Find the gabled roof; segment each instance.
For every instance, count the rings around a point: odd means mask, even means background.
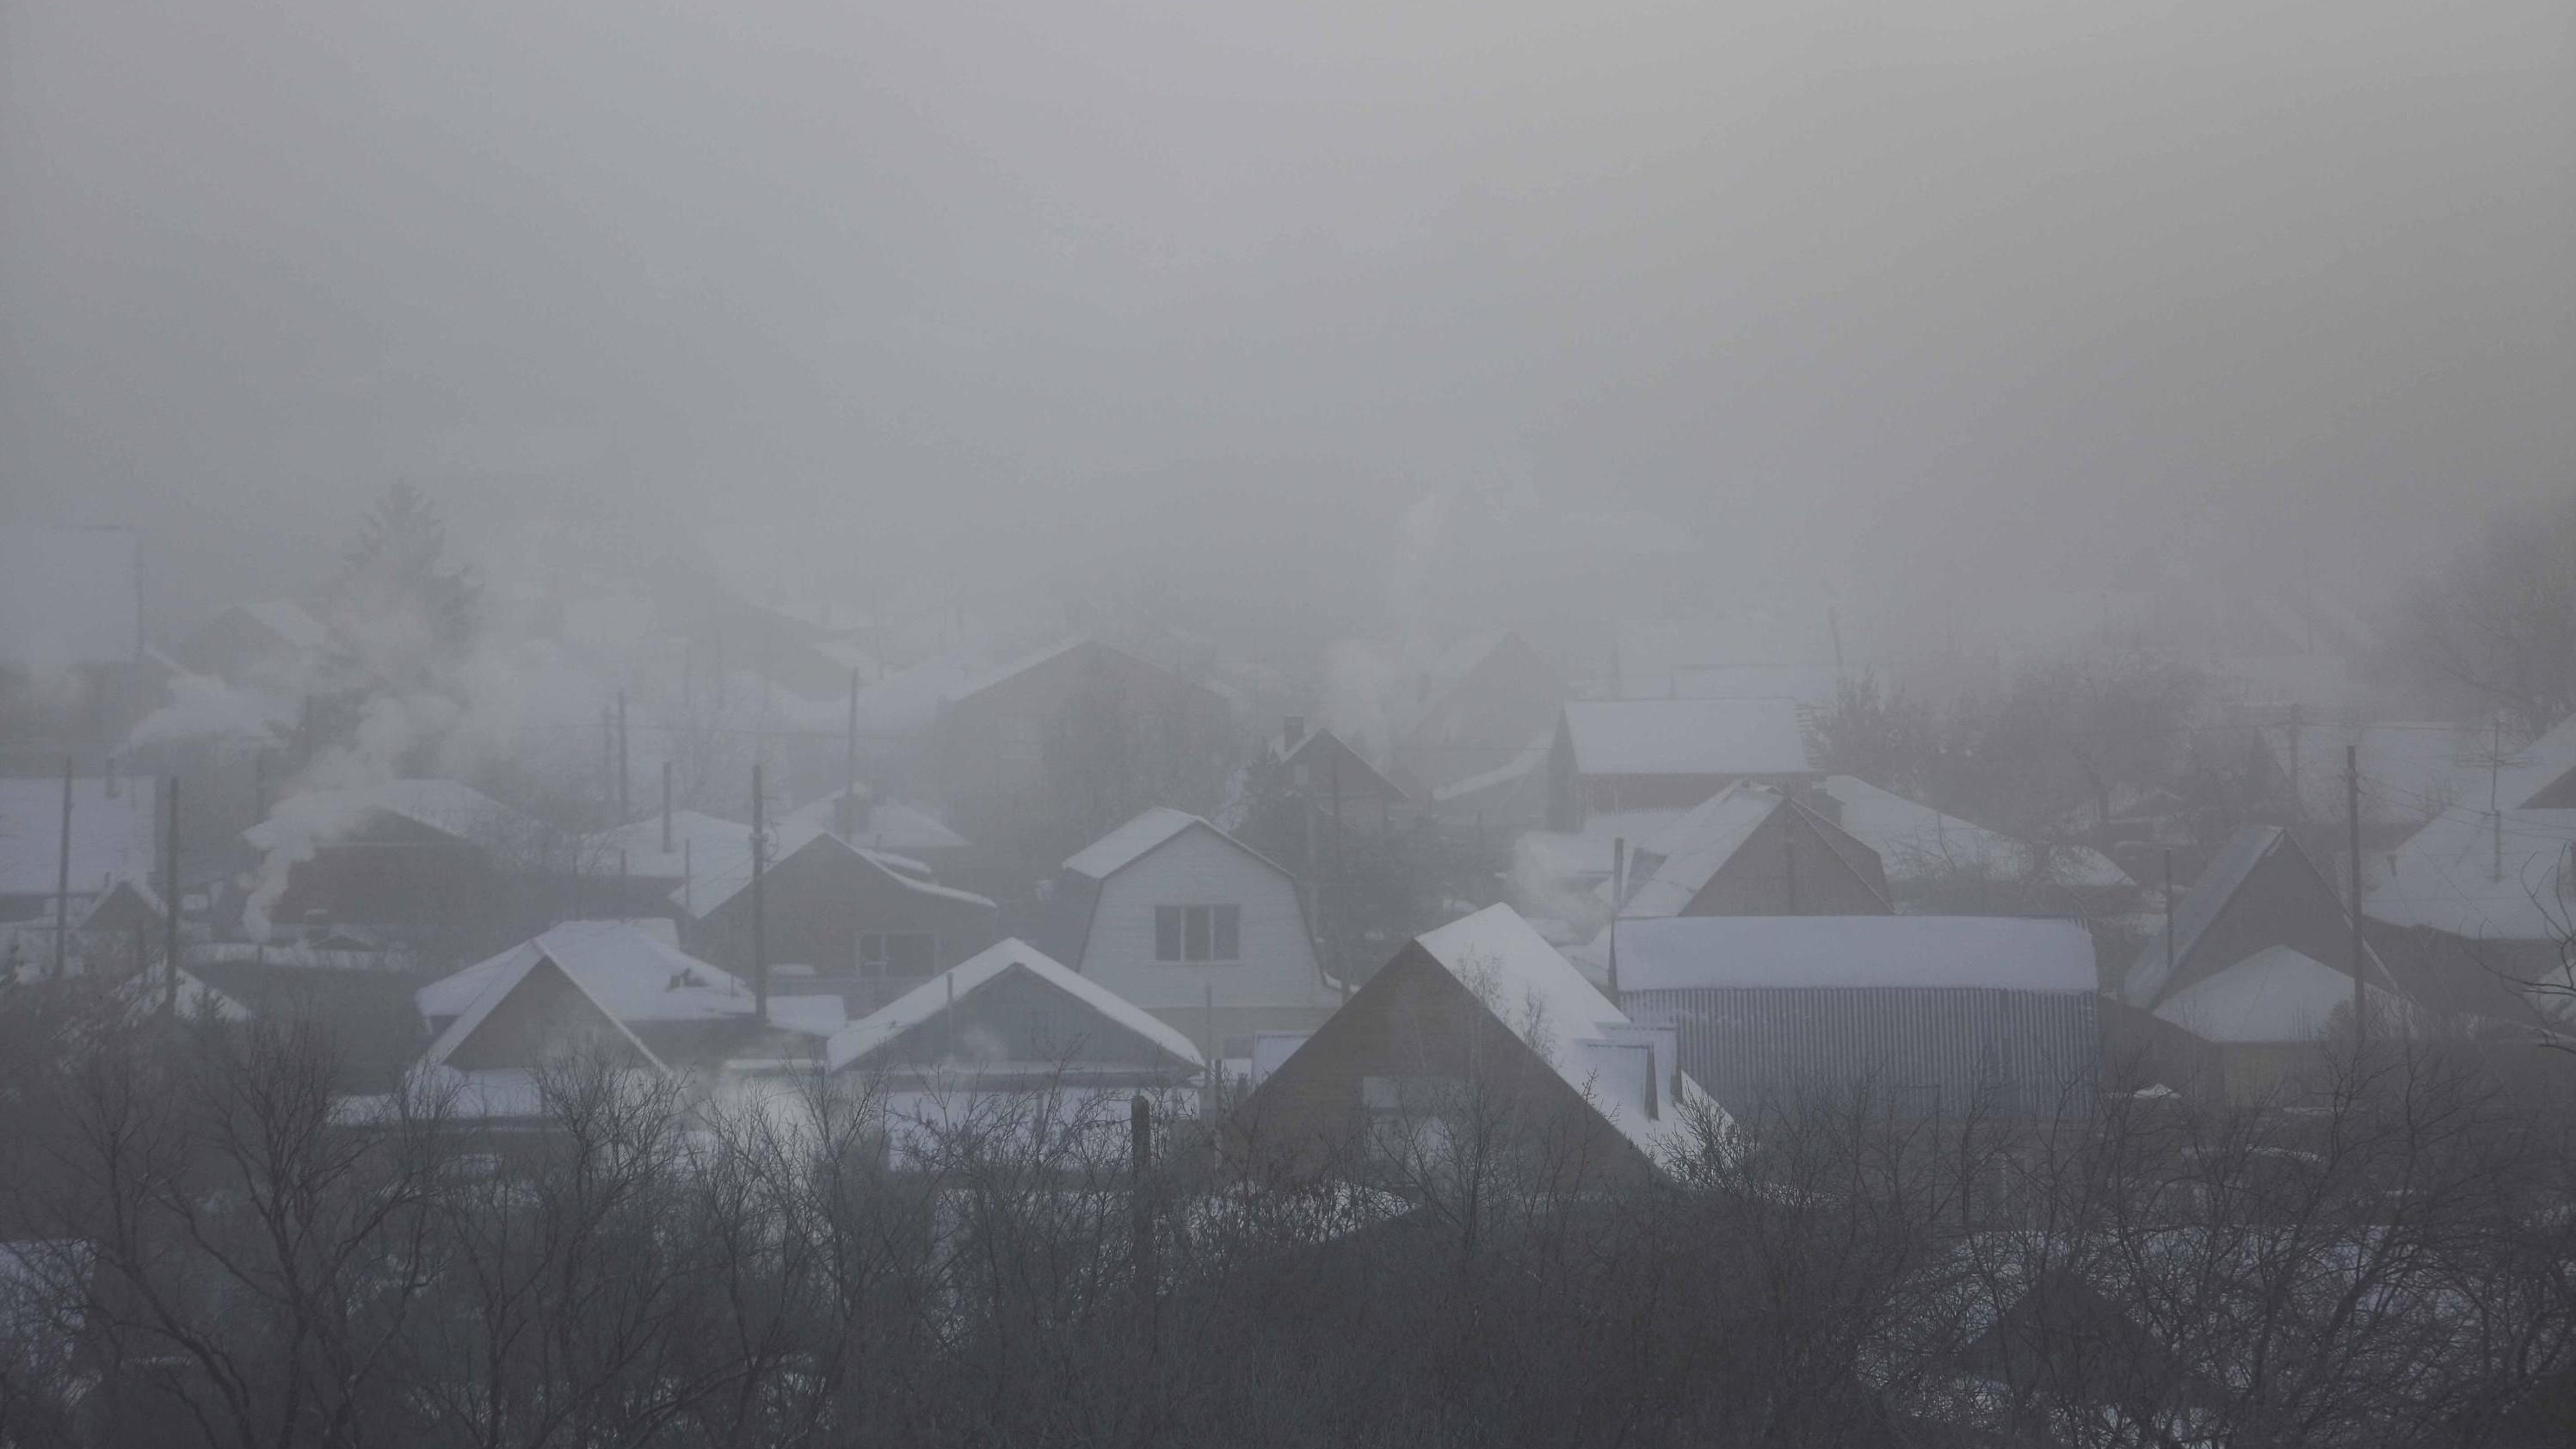
[[[630,875],[647,878],[677,878],[687,870],[701,875],[728,856],[747,853],[750,826],[693,810],[677,810],[671,817],[671,850],[663,852],[661,818],[658,814],[602,832],[593,839],[598,859],[612,867],[622,850],[626,856],[626,867]]]
[[[2570,851],[2576,849],[2576,809],[2510,809],[2497,813],[2451,805],[2422,827],[2392,854],[2388,876],[2365,896],[2365,915],[2391,925],[2427,928],[2469,940],[2546,942],[2576,932],[2576,866],[2570,865]]]
[[[1316,773],[1309,785],[1319,787],[1327,784],[1327,774],[1338,767],[1343,773],[1340,785],[1344,793],[1373,792],[1404,798],[1405,792],[1337,734],[1321,725],[1311,725],[1293,742],[1282,735],[1271,736],[1266,752],[1274,762],[1293,766],[1311,749],[1317,750],[1317,760],[1307,762]]]
[[[656,1071],[668,1070],[606,1002],[541,950],[514,956],[486,982],[485,987],[425,1052],[421,1065],[428,1068],[445,1068],[449,1058],[482,1027],[493,1012],[532,978],[561,980],[594,1010],[637,1055],[640,1060]]]
[[[857,847],[908,855],[969,850],[969,842],[926,813],[898,802],[876,800],[864,786],[857,791],[861,815],[857,829],[846,832],[838,831],[838,806],[849,790],[835,790],[783,816],[779,823],[783,838],[805,834],[836,833]]]
[[[111,527],[0,526],[0,618],[9,621],[0,632],[0,663],[35,669],[133,663],[142,653],[138,536],[132,529]]]
[[[1204,830],[1282,874],[1287,874],[1274,863],[1202,818],[1174,808],[1150,807],[1077,852],[1063,863],[1064,870],[1099,881],[1119,872],[1194,827]]]
[[[927,867],[917,861],[856,846],[830,833],[817,833],[788,849],[766,866],[766,873],[775,873],[789,861],[815,850],[840,851],[906,889],[920,894],[994,910],[996,903],[985,897],[929,880]],[[750,851],[747,839],[740,847],[723,852],[714,864],[699,860],[700,880],[674,890],[668,898],[675,904],[682,904],[701,920],[748,889],[751,879]]]
[[[2071,918],[1962,916],[1725,916],[1624,920],[1615,923],[1622,992],[1704,988],[1973,988],[2090,995],[2098,989],[2094,942],[2082,923]]]
[[[2121,997],[2131,1005],[2143,1008],[2155,1006],[2169,988],[2168,959],[2172,975],[2185,974],[2205,936],[2259,868],[2277,854],[2288,852],[2314,879],[2320,891],[2335,902],[2337,915],[2347,918],[2338,897],[2284,828],[2272,826],[2246,826],[2238,832],[2173,908],[2172,951],[2167,952],[2165,931],[2159,930],[2134,961],[2122,982]],[[2374,951],[2369,953],[2371,967],[2387,979]]]
[[[1026,974],[1081,1002],[1121,1028],[1157,1047],[1180,1066],[1194,1071],[1204,1064],[1198,1049],[1185,1035],[1093,980],[1075,972],[1021,940],[1012,937],[917,986],[877,1012],[833,1035],[826,1049],[827,1070],[841,1071],[887,1049],[914,1027],[930,1021],[985,986],[1014,972]]]
[[[1632,887],[1627,901],[1618,907],[1621,914],[1633,917],[1678,916],[1773,812],[1786,804],[1779,792],[1739,781],[1676,819],[1638,849],[1658,862],[1648,880]]]
[[[1903,797],[1850,775],[1831,775],[1824,780],[1822,790],[1840,808],[1835,824],[1878,853],[1890,880],[1922,879],[1964,869],[2003,879],[2027,879],[2044,856],[2031,845]],[[2109,858],[2088,846],[2066,845],[2044,852],[2045,873],[2052,884],[2077,888],[2117,888],[2132,882]]]
[[[1092,641],[1076,637],[1036,650],[999,658],[978,650],[954,650],[894,672],[860,690],[857,702],[859,723],[863,733],[899,736],[921,734],[936,725],[944,709]]]
[[[2285,945],[2274,945],[2174,993],[2154,1010],[2157,1017],[2209,1042],[2236,1044],[2308,1042],[2323,1038],[2334,1010],[2349,1007],[2353,994],[2353,977]],[[2368,988],[2373,1014],[2402,1008],[2400,1001],[2390,993],[2375,986]]]
[[[549,957],[618,1019],[627,1022],[699,1021],[748,1017],[755,1012],[754,994],[737,978],[622,920],[594,920],[562,923],[517,946],[417,990],[414,1003],[422,1016],[431,1020],[462,1016],[496,980],[527,969],[539,955]]]
[[[76,895],[102,891],[114,880],[145,875],[154,861],[156,782],[148,777],[90,778],[74,780],[69,888]],[[63,785],[60,776],[0,778],[0,895],[51,897],[57,889]]]
[[[1608,1100],[1599,1091],[1595,1048],[1634,1046],[1640,1028],[1523,919],[1507,905],[1494,905],[1415,938],[1414,945],[1458,982],[1650,1160],[1690,1146],[1694,1115],[1725,1121],[1725,1112],[1677,1067],[1671,1075],[1680,1085],[1669,1108],[1649,1118],[1643,1102]]]
[[[1572,748],[1575,773],[1586,776],[1756,776],[1812,773],[1797,704],[1790,699],[1573,701],[1563,708],[1564,730]]]
[[[244,614],[291,647],[304,653],[318,653],[330,643],[330,630],[301,603],[291,599],[274,599],[238,606]]]
[[[2471,745],[2474,758],[2457,769],[2449,798],[2470,807],[2483,806],[2492,792],[2499,807],[2509,810],[2530,806],[2546,792],[2554,798],[2540,801],[2540,809],[2559,805],[2551,786],[2576,771],[2576,716],[2569,717],[2519,749],[2507,750],[2500,761],[2490,763],[2485,740]]]
[[[159,895],[142,879],[129,876],[117,880],[90,903],[76,928],[85,931],[98,929],[100,916],[115,908],[120,900],[131,902],[157,921],[165,916],[165,908]]]
[[[328,842],[361,825],[370,813],[382,812],[482,847],[524,840],[545,829],[539,822],[459,781],[442,779],[403,779],[362,787],[308,790],[279,801],[269,818],[243,832],[243,840],[262,851]]]

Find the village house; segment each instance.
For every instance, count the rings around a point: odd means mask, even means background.
[[[2171,1086],[2249,1097],[2266,1095],[2304,1065],[2313,1064],[2335,1021],[2349,1023],[2352,994],[2352,919],[2339,895],[2285,828],[2260,826],[2240,830],[2171,908],[2171,925],[2149,941],[2123,976],[2117,993],[2121,1004],[2181,1033],[2179,1051],[2174,1033],[2119,1018],[2119,1050],[2136,1053]],[[2374,1013],[2405,999],[2374,951],[2363,948]],[[2296,1028],[2286,1040],[2265,1033],[2285,1024]]]
[[[2101,1060],[2094,944],[2087,930],[2071,918],[1880,916],[1677,916],[1616,922],[1616,994],[1632,1019],[1675,1029],[1683,1068],[1735,1116],[1835,1109],[1861,1099],[1906,1115],[2038,1119],[2089,1114]]]
[[[76,777],[70,785],[70,850],[67,858],[61,847],[65,788],[61,776],[0,778],[0,923],[23,922],[51,925],[58,891],[68,891],[68,919],[79,920],[94,900],[120,880],[151,880],[157,861],[157,789],[151,777]]]
[[[2544,1026],[2563,1033],[2576,1023],[2576,991],[2572,991],[2565,945],[2576,934],[2576,808],[2511,808],[2489,811],[2454,805],[2445,808],[2383,858],[2382,879],[2364,895],[2364,914],[2374,924],[2374,946],[2387,952],[2420,1006],[2443,1015],[2526,1030]]]
[[[57,759],[72,751],[94,756],[117,748],[155,702],[168,668],[145,648],[142,632],[140,539],[133,529],[110,527],[0,526],[0,734],[28,756]]]
[[[1796,790],[1821,778],[1809,760],[1798,706],[1784,699],[1669,700],[1580,700],[1563,707],[1548,758],[1550,828],[1561,832],[1581,830],[1595,813],[1688,809],[1742,779]]]
[[[976,854],[971,842],[925,812],[890,798],[863,784],[855,788],[842,787],[782,816],[777,823],[783,840],[815,833],[829,833],[859,847],[920,861],[942,879],[954,879],[959,871],[973,869]]]
[[[562,908],[579,880],[577,840],[456,780],[410,779],[350,790],[304,792],[281,802],[269,818],[243,833],[243,841],[262,856],[261,887],[251,898],[246,927],[294,933],[317,923],[432,952],[480,950],[533,929]]]
[[[1085,976],[1191,1036],[1211,1059],[1248,1058],[1257,1031],[1310,1030],[1330,1014],[1340,997],[1321,967],[1294,876],[1201,818],[1168,808],[1151,808],[1067,859],[1053,882],[1048,908],[1055,954]]]
[[[1876,854],[1884,869],[1890,899],[1898,909],[1957,913],[2040,905],[2059,912],[2076,906],[2090,912],[2125,906],[2137,886],[2108,856],[2079,843],[2034,844],[1982,827],[1848,775],[1830,775],[1801,800]]]
[[[1264,758],[1281,773],[1287,789],[1339,826],[1378,830],[1411,818],[1412,802],[1405,790],[1371,764],[1333,731],[1291,715],[1264,747]]]
[[[1617,913],[1630,918],[1687,915],[1882,915],[1890,913],[1887,880],[1876,853],[1806,804],[1766,785],[1740,783],[1728,786],[1632,849],[1626,868],[1626,896]]]
[[[868,1013],[940,971],[979,952],[997,936],[997,907],[983,896],[939,884],[921,862],[855,846],[833,834],[816,834],[763,866],[761,939],[755,942],[749,844],[707,865],[705,876],[689,885],[694,914],[686,932],[691,949],[739,974],[756,972],[755,945],[762,947],[773,984],[841,996],[853,1017]]]
[[[1474,810],[1475,796],[1502,791],[1508,780],[1521,778],[1544,758],[1546,740],[1571,692],[1555,667],[1515,633],[1501,630],[1470,634],[1453,645],[1415,679],[1404,683],[1392,730],[1395,772],[1410,793],[1426,798],[1447,791],[1458,814]],[[1453,789],[1476,781],[1474,790]]]
[[[1151,785],[1167,798],[1214,809],[1234,743],[1232,714],[1224,698],[1192,681],[1107,645],[1088,639],[1068,642],[1002,666],[970,682],[944,701],[934,727],[931,772],[944,819],[967,839],[997,847],[1041,837],[1084,803],[1114,796],[1118,787]]]
[[[182,669],[239,686],[298,691],[312,683],[331,644],[331,629],[302,604],[287,598],[228,607],[170,648],[171,659]]]
[[[1276,1063],[1227,1121],[1228,1152],[1270,1170],[1333,1172],[1394,1182],[1449,1170],[1461,1154],[1493,1154],[1488,1167],[1508,1157],[1526,1179],[1556,1187],[1658,1170],[1700,1147],[1705,1132],[1725,1130],[1726,1117],[1681,1067],[1673,1028],[1640,1025],[1609,1001],[1509,906],[1493,906],[1419,937],[1402,948],[1341,1010]]]

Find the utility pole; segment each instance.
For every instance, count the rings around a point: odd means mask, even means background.
[[[2162,989],[2169,992],[2172,988],[2172,980],[2175,962],[2176,945],[2174,939],[2174,895],[2171,847],[2162,849],[2163,901],[2163,925],[2165,974]]]
[[[766,953],[764,896],[765,818],[763,768],[755,762],[752,777],[752,827],[750,840],[751,860],[750,890],[752,902],[752,944],[756,1015],[764,1024],[767,1020],[768,980]]]
[[[851,807],[854,811],[859,780],[859,746],[858,742],[859,698],[861,687],[861,672],[855,665],[850,672],[845,760],[845,790],[852,803]],[[855,821],[851,828],[855,834],[856,826]]]
[[[617,803],[614,779],[616,764],[616,730],[613,706],[603,704],[600,718],[602,758],[602,805],[604,811],[613,809]]]
[[[181,885],[179,870],[179,778],[174,770],[167,782],[166,857],[164,881],[165,949],[165,1014],[175,1017],[179,998]]]
[[[73,756],[65,756],[60,813],[53,978],[58,981],[64,978],[67,967],[68,909],[75,764]]]
[[[2351,932],[2350,949],[2353,984],[2353,1008],[2357,1047],[2367,1042],[2367,1004],[2365,986],[2365,947],[2362,912],[2358,756],[2357,745],[2348,745],[2346,751],[2346,778]]]
[[[627,692],[621,687],[616,696],[616,787],[617,821],[621,826],[631,819],[631,779],[629,745]]]
[[[673,763],[666,759],[661,765],[661,824],[660,853],[666,856],[673,851]]]
[[[1616,933],[1626,896],[1627,854],[1625,838],[1614,836],[1612,881],[1613,889],[1613,908],[1609,926],[1607,973],[1609,991],[1613,1004],[1617,1004],[1620,989],[1617,954],[1618,940]]]

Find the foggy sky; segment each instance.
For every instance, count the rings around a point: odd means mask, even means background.
[[[1428,492],[1512,487],[1556,505],[1649,508],[1693,530],[1752,587],[1791,571],[1878,593],[2137,579],[2180,558],[2221,574],[2299,552],[2374,583],[2502,504],[2576,485],[2576,77],[2564,0],[2270,4],[1557,3],[1421,0],[590,4],[14,0],[0,25],[0,506],[8,518],[144,524],[160,615],[301,585],[388,478],[421,481],[483,535],[531,516],[603,516],[643,537],[693,539],[732,571],[785,590],[835,591],[852,569],[1106,577],[1159,568],[1213,587],[1370,589],[1386,562],[1363,546]]]

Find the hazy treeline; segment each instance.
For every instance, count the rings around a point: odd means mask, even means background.
[[[858,1443],[2460,1445],[2558,1442],[2576,1423],[2576,1227],[2563,1111],[2421,1059],[2348,1073],[2305,1106],[2213,1113],[2159,1097],[2113,1097],[2089,1124],[1902,1121],[1867,1102],[1716,1132],[1660,1177],[1556,1155],[1505,1099],[1451,1102],[1436,1135],[1410,1129],[1316,1178],[1267,1182],[1228,1165],[1167,1101],[1148,1169],[1130,1164],[1124,1106],[1063,1115],[1041,1099],[994,1099],[888,1154],[866,1083],[712,1097],[571,1062],[545,1080],[541,1129],[492,1133],[431,1098],[334,1109],[329,1044],[305,1026],[144,1023],[59,995],[0,1011],[9,1308],[0,1321],[0,1444],[671,1445]]]

